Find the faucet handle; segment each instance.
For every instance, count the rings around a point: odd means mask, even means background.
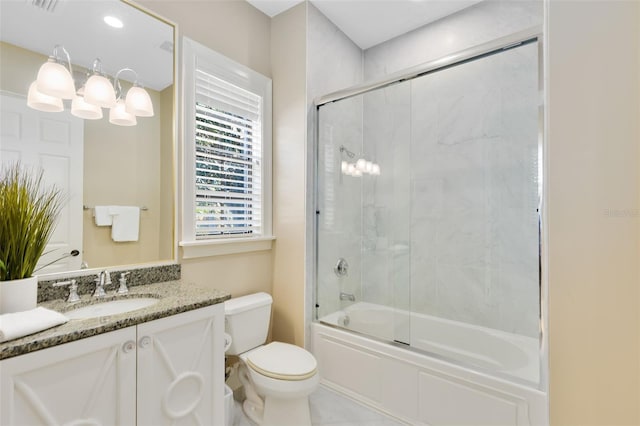
[[[80,299],[77,292],[78,287],[75,279],[73,279],[69,281],[58,282],[53,284],[54,287],[64,286],[69,285],[70,292],[67,301],[69,303],[74,303],[79,301]]]
[[[120,285],[116,292],[116,294],[126,294],[128,293],[128,289],[126,283],[126,276],[131,272],[124,272],[120,274],[119,283]]]
[[[105,274],[105,279],[104,284],[107,285],[112,284],[110,273],[110,272],[106,270],[102,272]]]

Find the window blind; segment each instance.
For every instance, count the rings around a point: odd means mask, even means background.
[[[197,68],[195,78],[195,114],[196,120],[195,143],[195,239],[206,239],[221,236],[256,236],[262,234],[262,153],[261,135],[262,97],[229,83]]]

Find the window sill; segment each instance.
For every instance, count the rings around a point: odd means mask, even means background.
[[[182,259],[189,259],[213,256],[234,254],[258,251],[270,250],[275,237],[271,236],[269,237],[239,238],[233,238],[217,240],[185,241],[179,242],[179,246],[182,247]]]

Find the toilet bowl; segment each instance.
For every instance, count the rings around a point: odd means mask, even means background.
[[[280,342],[265,344],[270,316],[271,297],[264,292],[225,301],[226,332],[230,334],[233,342],[227,353],[240,356],[239,376],[245,390],[246,399],[243,403],[243,410],[250,419],[260,425],[269,426],[302,426],[311,425],[308,397],[317,387],[319,383],[316,360],[311,353],[297,346]]]

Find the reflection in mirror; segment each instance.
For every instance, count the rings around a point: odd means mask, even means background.
[[[105,267],[174,260],[173,230],[174,58],[173,52],[174,32],[173,26],[125,2],[113,0],[89,1],[58,0],[53,2],[5,1],[0,3],[0,98],[1,114],[0,164],[5,165],[19,160],[22,164],[43,167],[47,183],[54,183],[66,192],[68,200],[41,265],[60,259],[38,271],[38,275],[89,268]],[[62,112],[44,112],[27,107],[27,94],[41,67],[53,52],[56,45],[63,46],[69,55],[76,90],[81,94],[95,60],[99,58],[105,75],[116,88],[120,82],[122,99],[136,80],[149,93],[155,114],[151,117],[137,116],[135,126],[126,127],[109,123],[109,108],[102,108],[102,119],[82,119],[71,114],[71,100],[64,100]],[[104,20],[107,15],[122,21],[122,28],[111,27]],[[135,72],[121,72],[117,83],[113,77],[125,67]],[[95,216],[96,208],[107,216]],[[68,256],[74,250],[79,250],[79,256]],[[39,2],[48,8],[38,7]]]

